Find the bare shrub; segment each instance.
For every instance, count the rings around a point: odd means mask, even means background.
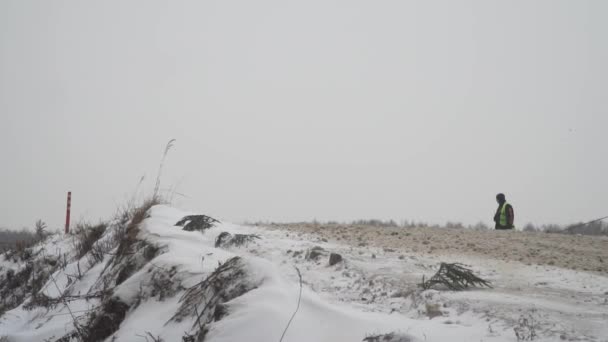
[[[47,225],[40,219],[36,221],[35,225],[35,229],[36,235],[38,240],[43,240],[46,234]]]

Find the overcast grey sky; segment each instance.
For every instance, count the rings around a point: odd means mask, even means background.
[[[38,217],[58,228],[63,226],[66,190],[73,191],[73,220],[106,217],[132,195],[141,177],[145,175],[144,190],[151,192],[164,145],[171,137],[178,140],[167,158],[162,183],[188,197],[176,196],[173,204],[228,220],[348,220],[360,218],[411,219],[435,222],[455,221],[492,223],[496,192],[505,192],[516,211],[516,223],[566,223],[608,215],[608,1],[359,1],[308,0],[304,1],[43,1],[1,0],[0,5],[0,227],[32,226]]]

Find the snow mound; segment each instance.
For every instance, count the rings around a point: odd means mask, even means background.
[[[391,259],[390,252],[374,251],[373,258],[366,258],[362,249],[317,240],[307,235],[220,222],[206,216],[185,212],[166,206],[149,204],[103,226],[91,227],[67,236],[53,236],[24,252],[0,257],[0,340],[14,342],[126,341],[269,342],[340,342],[369,341],[373,342],[458,341],[516,341],[514,330],[518,321],[501,320],[479,312],[470,296],[486,302],[503,303],[510,299],[489,289],[447,294],[434,290],[423,291],[416,288],[423,271],[428,274],[432,270],[427,261],[410,256]],[[539,327],[536,341],[553,341],[559,335],[554,331],[544,335]],[[329,252],[338,252],[344,259],[330,266]],[[593,317],[603,317],[606,309],[598,308]],[[606,279],[594,279],[595,284]],[[591,336],[590,340],[603,341]]]

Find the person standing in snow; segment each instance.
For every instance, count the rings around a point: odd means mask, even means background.
[[[494,228],[500,230],[507,229],[513,229],[514,227],[513,222],[514,224],[514,214],[513,207],[508,203],[506,201],[505,195],[501,193],[496,195],[496,199],[499,205],[497,210],[494,216],[494,220],[496,224]]]

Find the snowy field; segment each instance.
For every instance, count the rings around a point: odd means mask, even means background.
[[[153,337],[166,342],[185,341],[206,323],[204,341],[217,342],[279,342],[287,324],[299,303],[299,308],[283,337],[283,342],[322,342],[489,341],[518,341],[514,328],[528,335],[534,331],[534,341],[608,341],[608,278],[605,273],[570,269],[547,264],[538,265],[525,260],[501,259],[473,253],[432,253],[421,240],[419,248],[395,248],[403,245],[397,235],[406,231],[387,231],[374,242],[375,232],[367,235],[354,228],[335,231],[287,227],[259,227],[221,223],[203,232],[185,231],[174,224],[188,213],[164,206],[154,206],[139,228],[138,239],[159,247],[162,252],[154,256],[129,277],[112,287],[112,297],[127,305],[129,309],[106,341],[152,341]],[[58,341],[75,330],[74,321],[85,322],[89,312],[100,306],[100,299],[83,297],[98,290],[100,279],[107,275],[113,252],[89,268],[74,255],[73,244],[59,235],[34,250],[34,256],[61,256],[68,261],[65,269],[57,270],[41,291],[52,299],[69,292],[75,298],[49,307],[27,307],[27,301],[0,316],[0,336],[11,342]],[[175,318],[184,306],[183,295],[210,275],[218,266],[236,256],[242,257],[244,273],[238,285],[227,284],[231,292],[236,286],[245,290],[225,302],[225,313],[216,318],[198,322],[194,316]],[[492,282],[493,288],[478,288],[465,291],[430,290],[422,291],[418,286],[423,276],[427,278],[434,274],[440,262],[458,262],[466,264],[479,276]],[[241,247],[215,248],[216,239],[223,231],[233,234],[256,234],[261,238]],[[158,295],[159,289],[149,289],[159,271],[171,270],[166,295]],[[0,258],[0,276],[10,269],[17,273],[25,264]],[[329,253],[338,253],[344,259],[333,266],[329,265]],[[427,231],[431,238],[443,232]],[[303,287],[300,296],[300,271]],[[379,244],[381,237],[389,242]]]

